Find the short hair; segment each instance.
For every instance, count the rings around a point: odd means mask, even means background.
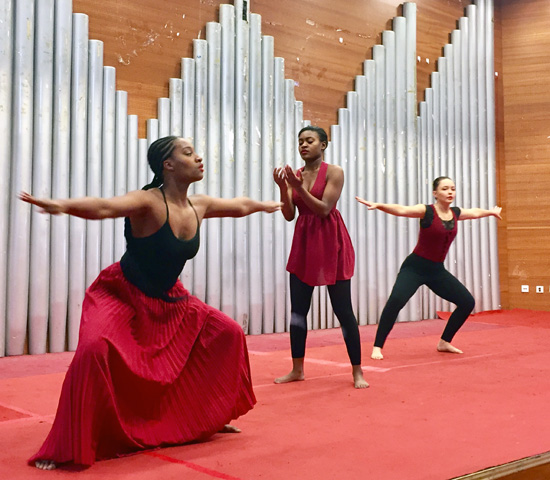
[[[312,131],[317,133],[319,138],[321,142],[326,142],[328,145],[328,137],[326,131],[322,128],[317,126],[309,125],[304,127],[299,131],[298,136],[298,137],[305,131]]]

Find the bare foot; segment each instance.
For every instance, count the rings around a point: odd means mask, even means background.
[[[440,339],[437,346],[437,351],[442,352],[461,354],[463,353],[463,351],[455,347],[448,342],[444,341],[445,340]]]
[[[299,371],[295,371],[294,368],[290,373],[284,376],[274,379],[274,383],[278,384],[287,383],[295,381],[302,381],[305,379],[304,375],[303,370]]]
[[[288,374],[284,376],[275,379],[274,383],[278,384],[287,383],[295,381],[303,381],[305,377],[304,376],[304,357],[300,358],[292,358],[292,371]]]
[[[360,365],[354,365],[352,366],[353,370],[353,373],[354,385],[356,389],[362,389],[367,388],[370,386],[369,385],[365,379],[364,380],[362,369]]]
[[[379,347],[374,346],[372,351],[371,358],[377,360],[381,360],[384,358],[382,354],[382,349]]]
[[[223,433],[241,433],[241,429],[239,429],[239,428],[229,424],[227,424],[218,432]]]
[[[39,460],[35,461],[35,466],[40,469],[45,470],[52,470],[56,468],[56,465],[54,461],[48,460]]]

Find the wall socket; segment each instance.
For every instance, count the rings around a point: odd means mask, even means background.
[[[521,285],[521,292],[524,293],[528,293],[529,291],[529,285]]]
[[[536,286],[536,293],[544,293],[544,287],[542,286]]]

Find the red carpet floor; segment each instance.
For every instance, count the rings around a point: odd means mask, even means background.
[[[64,374],[72,357],[72,353],[0,358],[0,479],[68,478],[135,479],[318,480],[339,479],[413,480],[448,479],[550,450],[550,423],[546,414],[550,400],[550,312],[514,310],[502,312],[487,312],[471,316],[453,343],[466,352],[462,355],[437,353],[435,346],[444,326],[443,319],[396,324],[385,347],[383,361],[373,361],[369,357],[376,326],[361,327],[365,375],[372,387],[362,391],[352,388],[351,371],[339,329],[309,332],[306,359],[306,381],[283,385],[272,384],[273,378],[288,372],[290,366],[288,334],[247,337],[258,404],[251,412],[233,423],[243,429],[242,434],[218,434],[206,442],[169,448],[99,463],[81,472],[62,470],[43,472],[26,465],[26,459],[37,450],[50,428]]]

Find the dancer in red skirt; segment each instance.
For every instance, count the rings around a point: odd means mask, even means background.
[[[153,181],[142,190],[112,198],[38,199],[26,193],[20,193],[20,199],[37,206],[45,213],[73,215],[88,219],[125,217],[126,252],[120,261],[103,270],[87,291],[83,303],[78,346],[64,382],[57,412],[51,431],[39,451],[28,462],[42,469],[51,469],[66,463],[88,466],[98,459],[112,458],[145,449],[184,443],[208,437],[219,431],[239,431],[227,423],[251,410],[255,402],[244,333],[235,321],[189,294],[178,279],[186,261],[197,253],[199,246],[199,227],[205,217],[240,217],[260,211],[272,213],[280,209],[280,202],[261,202],[246,198],[223,199],[200,195],[188,195],[189,185],[204,178],[202,159],[187,140],[175,137],[164,137],[154,142],[148,150],[148,162],[155,175]]]
[[[342,167],[325,163],[323,159],[328,140],[326,132],[321,127],[307,126],[299,132],[299,152],[306,165],[295,173],[289,165],[273,170],[274,179],[280,189],[283,215],[288,222],[294,220],[296,205],[299,211],[287,267],[290,277],[291,313],[290,334],[293,368],[289,374],[275,379],[275,384],[304,380],[304,363],[307,328],[306,318],[310,307],[314,286],[327,285],[333,309],[340,323],[352,367],[352,372],[355,388],[365,388],[369,385],[364,379],[361,366],[361,350],[359,330],[352,308],[350,288],[350,280],[353,275],[355,258],[352,243],[340,213],[335,207],[345,182]]]

